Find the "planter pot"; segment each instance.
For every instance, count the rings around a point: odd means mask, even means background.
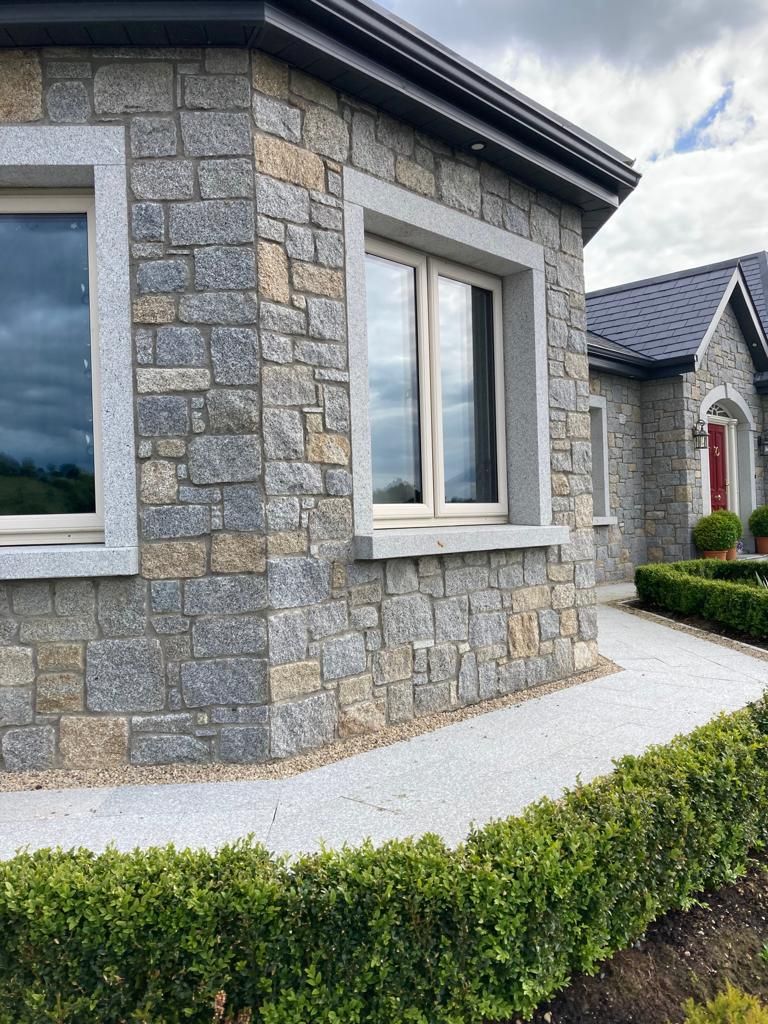
[[[756,545],[756,550],[758,554],[768,554],[768,537],[755,537]]]
[[[714,551],[702,551],[702,557],[706,559],[712,559],[725,561],[727,557],[727,551],[725,548],[724,550]]]
[[[737,546],[736,548],[735,546],[727,550],[726,556],[726,560],[729,561],[736,560],[738,552]]]

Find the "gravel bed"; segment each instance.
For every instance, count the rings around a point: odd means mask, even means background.
[[[600,657],[598,666],[588,672],[467,707],[434,714],[375,733],[343,740],[322,749],[283,760],[251,765],[206,764],[200,765],[167,765],[142,767],[127,765],[111,769],[51,770],[42,772],[0,773],[0,792],[148,785],[267,780],[281,780],[377,748],[391,745],[498,709],[521,704],[529,700],[620,671],[619,667],[606,658]]]

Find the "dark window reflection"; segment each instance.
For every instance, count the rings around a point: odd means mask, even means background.
[[[493,297],[492,292],[440,276],[439,283],[440,358],[441,369],[445,497],[447,503],[494,503],[498,502],[493,326]]]
[[[372,443],[373,496],[374,504],[419,503],[422,499],[416,311],[415,269],[371,255],[366,257],[366,269],[369,364],[370,412]]]
[[[0,464],[0,515],[95,513],[95,487],[87,229],[86,215],[81,213],[0,214]]]

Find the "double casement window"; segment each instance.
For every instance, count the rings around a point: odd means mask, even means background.
[[[92,194],[31,192],[0,194],[0,360],[4,369],[0,381],[0,545],[97,543],[105,539],[100,478],[99,415],[93,393],[98,381],[94,274],[94,204]]]
[[[507,496],[503,380],[501,280],[379,239],[366,238],[366,266],[369,408],[371,435],[374,524],[383,527],[481,524],[507,522]]]

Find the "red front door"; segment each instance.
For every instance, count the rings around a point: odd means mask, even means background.
[[[726,430],[725,425],[709,423],[708,427],[709,439],[709,456],[711,499],[711,507],[712,511],[728,508],[727,480]]]

